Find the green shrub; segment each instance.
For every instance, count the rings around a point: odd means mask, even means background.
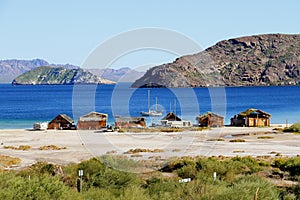
[[[240,163],[245,165],[246,167],[245,169],[245,166],[243,172],[247,174],[250,174],[255,173],[261,170],[261,167],[257,159],[254,158],[250,156],[240,157],[237,156],[237,157],[232,158],[232,161],[240,162]]]
[[[135,174],[128,173],[106,168],[93,175],[87,182],[87,186],[88,188],[93,187],[105,188],[118,189],[126,187],[130,185],[135,185],[139,182]]]
[[[196,165],[186,165],[181,168],[177,170],[177,173],[179,177],[184,178],[190,178],[194,179],[196,176],[198,172],[195,166]]]
[[[0,176],[0,199],[66,199],[70,192],[70,189],[61,182],[58,177],[54,177],[46,175],[39,177],[24,178],[19,176],[15,176],[14,174],[10,173],[8,174],[4,174]]]
[[[171,172],[181,168],[184,166],[190,165],[195,166],[196,166],[195,159],[194,159],[190,157],[183,157],[181,158],[177,158],[172,160],[165,166],[161,169],[164,172]]]
[[[105,169],[105,165],[97,159],[96,158],[92,158],[92,159],[87,160],[80,163],[79,163],[77,168],[76,173],[78,173],[78,170],[83,170],[83,178],[86,182],[87,181],[92,177],[97,174],[101,171]]]
[[[289,172],[291,176],[299,176],[300,174],[300,157],[295,157],[291,158],[281,158],[275,159],[274,163],[274,167],[278,167],[279,168],[283,171],[287,171]]]
[[[278,191],[275,186],[265,179],[261,177],[255,176],[246,176],[241,178],[229,187],[227,191],[219,196],[215,196],[215,199],[229,199],[233,200],[248,199],[254,199],[257,190],[258,190],[257,195],[257,199],[271,200],[280,198],[279,197],[279,195]]]
[[[152,177],[152,178],[146,181],[147,182],[144,186],[149,196],[150,196],[154,199],[173,199],[173,197],[174,193],[178,190],[179,186],[179,184],[177,181],[170,179],[164,179],[156,177]]]
[[[290,128],[286,128],[282,131],[285,132],[293,132],[300,133],[300,122],[296,123],[289,127]]]

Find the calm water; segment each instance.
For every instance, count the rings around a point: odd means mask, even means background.
[[[81,86],[59,85],[13,86],[6,84],[0,84],[0,129],[17,128],[31,128],[34,122],[45,121],[51,121],[58,113],[64,113],[72,117],[77,121],[78,117],[93,110],[109,114],[109,123],[113,123],[114,119],[113,116],[139,116],[140,111],[148,111],[148,89],[137,89],[129,88],[129,84],[123,83],[117,85]],[[186,89],[168,89],[164,88],[150,89],[150,103],[151,109],[156,109],[156,96],[157,98],[157,108],[165,113],[171,110],[183,118],[195,122],[195,118],[199,113],[203,113],[207,111],[213,111],[225,116],[225,124],[228,124],[232,116],[251,107],[261,109],[272,114],[271,123],[285,123],[287,118],[289,123],[300,121],[300,86],[287,86],[285,87],[235,87],[207,89],[208,88]],[[148,122],[153,121],[158,122],[160,118],[147,118]]]

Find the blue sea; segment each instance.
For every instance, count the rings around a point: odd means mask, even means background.
[[[287,119],[289,123],[294,123],[300,121],[300,86],[261,87],[236,87],[214,88],[179,88],[175,89],[161,88],[130,88],[130,83],[120,83],[116,85],[45,85],[15,86],[8,84],[0,84],[0,129],[32,128],[33,122],[39,122],[50,121],[56,116],[61,113],[65,113],[77,121],[80,116],[92,111],[107,113],[109,116],[108,124],[113,124],[114,120],[114,116],[140,116],[140,111],[148,111],[148,90],[150,90],[149,103],[152,109],[162,110],[164,115],[170,111],[174,112],[182,118],[196,123],[195,117],[210,110],[225,117],[225,124],[230,124],[230,118],[236,114],[249,108],[255,108],[260,109],[271,114],[271,123],[280,123],[285,124]],[[163,116],[147,118],[148,125],[152,122],[158,123]]]

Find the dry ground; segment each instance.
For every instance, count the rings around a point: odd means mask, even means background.
[[[153,132],[149,133],[102,133],[91,131],[40,131],[18,130],[0,130],[0,155],[16,157],[22,160],[18,168],[30,165],[38,161],[45,161],[60,164],[66,164],[72,162],[79,162],[95,156],[108,154],[117,155],[124,155],[136,159],[165,159],[176,156],[195,156],[199,155],[208,156],[234,156],[238,155],[243,156],[247,155],[256,156],[274,156],[278,155],[287,156],[295,156],[300,154],[300,135],[278,132],[273,130],[274,127],[259,128],[231,127],[224,127],[201,131],[189,131],[170,133]],[[128,150],[137,148],[148,149],[150,151],[133,154],[123,154]],[[21,145],[28,145],[32,149],[24,150],[18,150],[4,147],[10,146],[17,147]],[[59,150],[42,150],[39,148],[48,145],[54,145],[62,149]],[[242,139],[246,142],[229,142],[235,139]],[[224,141],[211,141],[219,138]],[[269,136],[259,139],[260,136]],[[157,151],[151,151],[155,149],[160,149]]]

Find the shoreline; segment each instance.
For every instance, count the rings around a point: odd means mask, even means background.
[[[145,132],[137,133],[129,132],[121,133],[113,132],[101,133],[93,131],[63,130],[32,131],[24,129],[18,129],[0,130],[0,155],[15,157],[21,159],[21,164],[13,168],[17,169],[29,166],[39,161],[43,161],[63,165],[73,162],[77,163],[90,158],[105,155],[111,155],[126,156],[129,158],[137,160],[150,160],[154,158],[159,158],[157,162],[174,157],[191,156],[226,156],[230,157],[239,156],[251,156],[255,157],[262,156],[266,156],[275,157],[276,155],[289,156],[297,156],[300,151],[300,134],[286,133],[274,130],[274,128],[282,128],[282,124],[274,124],[270,127],[235,127],[213,128],[209,130],[173,132],[169,133],[161,132]],[[5,148],[8,146],[17,147],[21,145],[27,145],[31,147],[29,150],[17,150]],[[53,145],[62,149],[60,150],[40,150],[42,146]],[[125,153],[132,149],[139,149],[137,148],[149,150],[149,152],[141,152],[134,154]],[[241,139],[245,142],[230,142],[235,139]],[[159,152],[150,152],[155,149]]]

